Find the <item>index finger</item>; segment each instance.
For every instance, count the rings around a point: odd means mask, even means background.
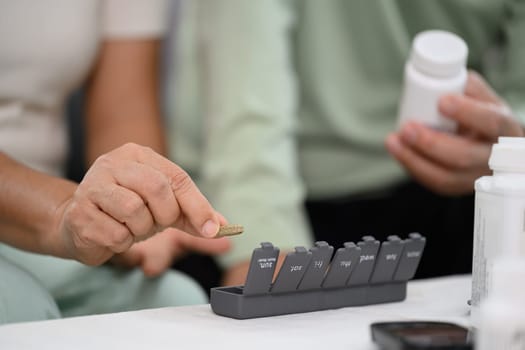
[[[179,205],[181,213],[183,217],[179,218],[178,222],[189,222],[193,229],[190,233],[194,233],[206,237],[214,237],[218,232],[220,225],[220,219],[208,200],[204,196],[186,172],[174,163],[149,148],[131,144],[121,147],[125,157],[133,159],[138,162],[150,166],[166,175],[169,178],[172,190]]]

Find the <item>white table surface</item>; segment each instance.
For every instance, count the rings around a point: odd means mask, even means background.
[[[444,278],[409,282],[407,299],[403,302],[316,312],[246,320],[236,320],[214,315],[209,305],[166,308],[38,322],[23,323],[0,326],[0,349],[86,349],[93,350],[142,349],[263,349],[267,350],[280,349],[324,349],[369,350],[376,349],[370,339],[369,326],[372,322],[394,320],[443,320],[465,325],[469,322],[467,301],[470,296],[470,276],[456,276]]]

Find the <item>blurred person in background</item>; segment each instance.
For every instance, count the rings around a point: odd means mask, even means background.
[[[100,0],[96,1],[72,0],[0,0],[0,210],[0,241],[10,245],[0,244],[0,323],[109,312],[206,302],[205,294],[192,279],[178,272],[164,273],[176,258],[188,250],[200,250],[211,254],[226,251],[230,244],[225,240],[204,240],[195,236],[212,237],[226,220],[215,211],[183,170],[160,155],[165,152],[158,101],[157,77],[159,42],[167,26],[168,2],[163,0]],[[80,184],[62,179],[68,149],[64,111],[65,100],[82,84],[86,90],[86,158],[91,167]],[[101,264],[109,260],[109,264],[99,267],[87,266]]]
[[[525,107],[525,2],[509,0],[458,1],[454,0],[416,2],[412,1],[280,0],[256,1],[218,0],[183,2],[174,61],[175,72],[168,95],[173,103],[168,106],[172,120],[171,141],[172,158],[190,171],[215,206],[232,220],[242,222],[246,230],[229,253],[219,258],[225,270],[224,284],[243,284],[251,251],[262,241],[271,241],[285,252],[299,245],[310,245],[313,240],[326,240],[337,248],[347,241],[358,241],[362,235],[372,235],[381,240],[392,234],[403,236],[416,231],[427,237],[428,241],[417,277],[426,277],[471,272],[473,217],[473,183],[476,178],[489,173],[487,163],[491,147],[499,136],[523,136],[523,130],[516,117]],[[469,68],[481,73],[469,72],[465,95],[446,95],[439,100],[439,109],[444,115],[458,122],[460,131],[455,134],[442,133],[412,122],[396,132],[397,107],[400,99],[404,66],[412,40],[417,33],[429,29],[444,29],[460,35],[469,45]]]

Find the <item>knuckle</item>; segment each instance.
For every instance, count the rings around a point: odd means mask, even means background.
[[[175,200],[173,206],[169,208],[165,208],[165,210],[160,213],[157,214],[155,218],[156,223],[158,226],[158,228],[165,228],[170,226],[174,224],[179,218],[180,213],[180,209],[178,204]]]
[[[179,215],[179,211],[175,209],[176,210],[169,210],[163,215],[159,215],[156,219],[156,221],[159,226],[159,228],[164,228],[172,225],[177,219]]]
[[[68,230],[73,233],[73,237],[75,238],[75,242],[79,247],[98,246],[103,246],[102,242],[100,230],[97,229],[98,225],[96,216],[92,214],[88,214],[84,207],[79,205],[72,208],[74,217],[71,217],[67,225]]]
[[[166,192],[171,190],[169,182],[166,178],[162,176],[158,176],[157,178],[153,179],[145,184],[147,192],[157,197],[164,196],[165,196]]]
[[[157,227],[153,221],[151,220],[147,220],[139,223],[132,229],[130,229],[135,237],[135,241],[139,240],[143,240],[148,238],[153,235],[157,232]]]
[[[155,153],[155,152],[151,147],[147,146],[140,146],[140,149],[142,153],[148,156]]]
[[[148,158],[153,151],[150,147],[140,145],[132,142],[128,142],[121,147],[122,151],[132,156],[133,158],[138,159],[143,159]]]
[[[135,196],[130,196],[122,205],[123,210],[126,217],[133,217],[140,213],[140,212],[144,209],[145,205],[142,199],[140,199],[137,194],[136,198]]]
[[[83,187],[81,193],[80,191],[79,196],[85,197],[85,199],[91,201],[91,200],[95,200],[103,190],[101,186],[97,186],[88,185]],[[110,190],[108,194],[110,198],[116,197],[115,196],[114,190]]]
[[[64,218],[66,227],[69,231],[77,233],[81,233],[85,232],[84,228],[92,221],[92,217],[88,213],[84,206],[77,202],[72,202],[69,206],[66,213],[66,217]]]
[[[185,193],[189,191],[192,187],[193,183],[190,177],[184,170],[180,169],[179,169],[177,173],[171,177],[171,187],[176,191],[179,193]]]
[[[110,234],[110,238],[109,245],[112,247],[120,246],[127,242],[128,241],[131,234],[129,230],[124,226],[123,225],[119,227],[114,229]]]
[[[75,246],[79,248],[85,247],[88,246],[88,241],[92,238],[90,234],[85,230],[77,230],[75,235],[73,237],[73,241]]]
[[[109,166],[113,162],[112,158],[113,158],[111,154],[110,153],[106,153],[97,157],[93,164],[93,167],[103,167],[105,168]]]
[[[111,257],[112,253],[105,247],[101,247],[100,249],[94,250],[91,248],[87,250],[81,250],[78,255],[77,260],[89,266],[99,266],[105,262]]]
[[[138,144],[132,142],[128,142],[121,146],[119,149],[122,153],[132,158],[136,159],[140,159],[140,158],[143,153],[143,149],[146,148]]]
[[[128,142],[124,144],[119,148],[122,150],[126,152],[135,152],[140,149],[140,146],[137,144],[132,142]]]

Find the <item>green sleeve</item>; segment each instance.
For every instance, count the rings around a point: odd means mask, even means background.
[[[60,313],[55,302],[49,293],[35,277],[20,267],[10,262],[1,255],[0,256],[0,326],[6,323],[35,321],[60,318]],[[4,246],[0,243],[0,252]]]
[[[214,0],[201,3],[200,14],[201,57],[203,67],[206,104],[205,118],[206,140],[201,178],[201,185],[213,204],[232,223],[245,225],[245,233],[232,239],[234,246],[231,252],[222,257],[220,262],[226,267],[250,258],[252,250],[264,241],[269,241],[284,251],[299,245],[311,245],[311,238],[303,211],[304,189],[298,170],[296,137],[297,89],[291,54],[290,41],[294,20],[292,3],[281,1]]]

